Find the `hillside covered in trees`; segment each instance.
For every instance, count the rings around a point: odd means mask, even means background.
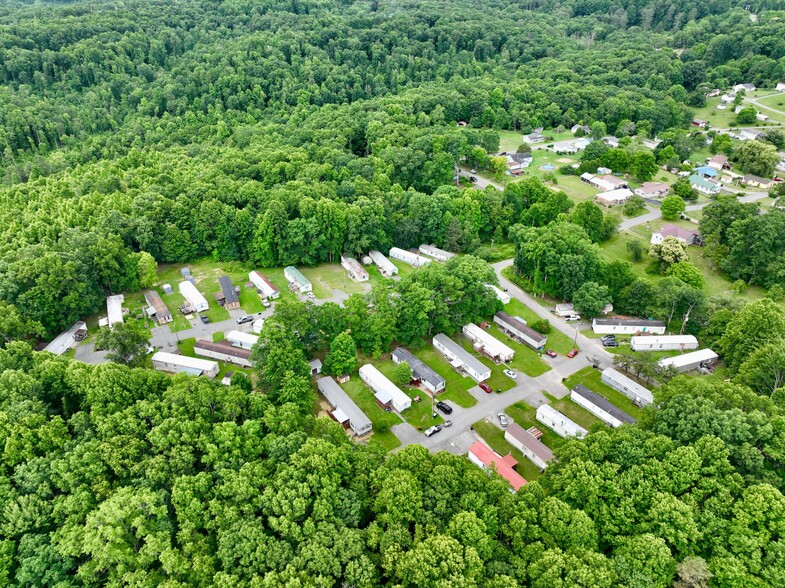
[[[690,0],[439,0],[93,1],[0,5],[0,530],[0,586],[77,586],[583,588],[759,588],[785,586],[785,317],[771,299],[748,304],[706,292],[683,255],[653,261],[665,276],[657,287],[632,273],[629,262],[603,258],[597,245],[615,232],[615,218],[531,177],[500,190],[459,188],[452,182],[457,161],[493,167],[501,132],[600,124],[634,145],[659,133],[665,158],[685,159],[697,140],[688,135],[692,107],[704,104],[707,90],[745,82],[769,87],[785,79],[785,14],[774,1]],[[680,324],[720,351],[729,368],[727,382],[676,377],[660,388],[636,426],[599,428],[556,449],[557,463],[517,494],[461,457],[410,446],[392,455],[349,441],[338,424],[313,417],[307,356],[348,330],[362,353],[373,355],[488,315],[499,305],[483,284],[497,278],[477,257],[463,256],[346,300],[345,307],[280,304],[262,335],[255,385],[241,377],[229,385],[112,364],[94,366],[31,351],[32,344],[99,310],[107,295],[146,288],[150,262],[185,263],[202,257],[271,267],[317,264],[373,250],[429,243],[478,256],[490,239],[514,245],[516,276],[536,293],[614,304],[620,311]],[[772,289],[785,287],[777,233],[785,223],[782,210],[759,216],[755,207],[719,197],[701,218],[709,255],[730,277]],[[267,359],[274,349],[294,367],[279,374]]]

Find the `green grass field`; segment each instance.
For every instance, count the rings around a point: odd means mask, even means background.
[[[410,424],[415,427],[421,426],[423,430],[435,424],[440,424],[444,422],[440,411],[435,410],[430,396],[420,389],[405,386],[400,388],[413,400],[410,408],[404,411],[401,416]],[[376,360],[370,361],[382,374],[392,381],[395,364],[390,358],[385,360]],[[436,418],[432,417],[432,411],[436,413]],[[419,402],[414,401],[417,397],[421,398]],[[363,361],[362,364],[369,362]]]
[[[566,378],[564,383],[570,390],[577,384],[582,384],[588,388],[604,397],[617,407],[626,412],[636,419],[640,417],[642,409],[637,406],[628,398],[616,390],[610,387],[601,381],[601,372],[591,367],[587,367]]]
[[[507,345],[515,351],[515,357],[508,365],[521,371],[529,376],[536,377],[552,369],[546,362],[542,360],[538,352],[523,344],[517,342],[506,335],[492,322],[488,332],[506,345]]]
[[[437,398],[454,402],[461,407],[468,408],[475,405],[477,401],[467,390],[472,387],[478,385],[470,377],[463,377],[454,370],[443,356],[428,342],[423,342],[422,347],[408,347],[409,350],[446,380],[445,391],[439,394]]]
[[[473,425],[476,432],[495,452],[503,457],[509,453],[519,462],[515,469],[523,478],[530,482],[535,480],[541,475],[538,467],[530,461],[518,450],[510,445],[504,438],[504,432],[488,421],[482,420]]]
[[[785,93],[780,92],[772,96],[768,96],[764,98],[759,99],[758,101],[761,105],[770,107],[774,109],[779,110],[785,111]],[[764,113],[768,113],[769,111],[763,110]]]
[[[588,430],[593,426],[598,424],[603,425],[602,421],[577,404],[575,404],[568,396],[559,400],[551,398],[550,405],[561,412],[576,423]]]

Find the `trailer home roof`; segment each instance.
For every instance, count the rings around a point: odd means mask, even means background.
[[[572,390],[581,396],[595,406],[609,414],[621,422],[631,424],[636,421],[633,417],[613,404],[602,396],[592,391],[582,384],[577,384]]]

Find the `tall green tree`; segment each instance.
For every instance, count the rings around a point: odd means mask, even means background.
[[[96,336],[95,342],[96,348],[108,350],[107,357],[110,361],[133,367],[142,365],[148,350],[151,335],[144,322],[128,317],[123,323],[117,323],[111,326],[100,329]]]

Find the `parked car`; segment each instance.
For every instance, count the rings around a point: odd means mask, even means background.
[[[509,422],[505,414],[501,413],[498,414],[499,421],[502,427],[507,427],[509,423]]]
[[[437,433],[443,429],[440,425],[434,425],[426,430],[424,433],[426,437],[429,437],[436,433]]]
[[[505,369],[503,372],[505,375],[512,379],[517,379],[517,375],[514,371],[509,369]]]
[[[477,170],[475,169],[471,169],[470,172],[472,174],[476,174],[477,172]]]
[[[604,335],[599,339],[603,342],[610,341],[616,341],[616,336],[612,334],[608,335]]]
[[[581,320],[581,319],[580,315],[576,314],[571,314],[563,316],[563,317],[565,321],[577,321]]]
[[[270,301],[263,299],[261,302],[264,308],[269,308],[271,305]]]
[[[210,320],[206,315],[200,315],[200,319],[203,324],[205,325],[210,324],[211,321]]]
[[[608,340],[606,341],[602,341],[602,343],[603,347],[610,348],[615,348],[620,346],[616,340]]]
[[[445,420],[443,424],[443,427],[449,427],[453,424],[451,420]]]
[[[246,315],[238,318],[237,319],[237,323],[240,324],[251,322],[254,320],[252,316]]]
[[[469,176],[469,181],[472,183],[476,183],[478,181],[477,177],[473,176]]]
[[[551,349],[546,349],[545,352],[546,355],[553,358],[557,357],[557,353]]]
[[[572,349],[567,355],[568,358],[572,358],[578,355],[579,351],[578,349]]]
[[[478,384],[480,388],[487,393],[492,393],[492,389],[486,382],[482,382]]]
[[[436,403],[436,407],[441,411],[446,414],[450,414],[454,411],[453,410],[451,406],[445,402],[441,401],[440,401]]]

